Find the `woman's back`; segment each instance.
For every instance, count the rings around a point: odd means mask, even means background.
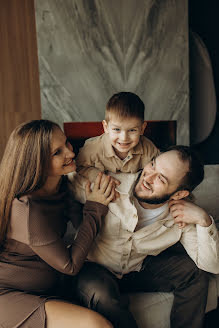
[[[66,221],[63,214],[65,210],[65,201],[66,192],[64,192],[45,198],[35,198],[24,196],[19,199],[14,199],[12,206],[11,217],[7,239],[5,243],[4,250],[1,254],[0,261],[0,288],[4,287],[19,289],[31,292],[45,292],[51,289],[57,281],[58,273],[49,265],[44,261],[32,250],[31,246],[38,246],[42,247],[52,243],[63,236],[66,230]]]

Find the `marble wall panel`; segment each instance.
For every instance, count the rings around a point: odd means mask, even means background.
[[[137,93],[142,99],[146,105],[145,120],[177,120],[177,143],[189,143],[188,64],[188,0],[35,0],[40,73],[42,113],[43,118],[51,119],[61,124],[67,121],[98,121],[103,119],[106,102],[112,94],[121,91],[129,91]]]

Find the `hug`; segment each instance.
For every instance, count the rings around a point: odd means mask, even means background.
[[[192,191],[204,180],[204,166],[197,153],[187,146],[174,146],[162,152],[148,139],[143,135],[146,125],[144,118],[144,104],[138,96],[129,92],[121,92],[112,96],[107,104],[106,116],[103,122],[104,134],[87,141],[75,159],[74,149],[59,126],[55,123],[47,120],[33,120],[19,125],[12,133],[7,144],[0,168],[0,327],[46,327],[50,328],[63,327],[99,327],[138,328],[136,318],[130,310],[124,293],[145,292],[173,292],[174,298],[170,319],[171,328],[203,327],[205,311],[207,301],[209,273],[219,274],[219,237],[213,217],[192,201]],[[70,223],[72,235],[68,243],[65,238]]]

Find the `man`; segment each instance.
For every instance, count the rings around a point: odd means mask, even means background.
[[[171,327],[192,328],[202,327],[207,297],[208,285],[207,275],[203,270],[219,274],[219,240],[217,230],[212,218],[202,209],[194,204],[183,199],[189,196],[190,192],[203,180],[204,174],[203,166],[196,155],[188,146],[177,146],[160,155],[145,166],[140,176],[136,174],[121,174],[113,175],[122,182],[118,188],[120,195],[120,199],[110,204],[108,214],[88,256],[89,261],[84,266],[78,276],[77,285],[77,291],[82,304],[102,314],[112,322],[116,328],[137,328],[136,323],[126,304],[122,300],[120,292],[141,291],[151,292],[155,291],[174,292],[174,301],[171,313]],[[76,189],[79,199],[83,201],[82,190],[76,182]],[[177,250],[181,243],[186,252]]]

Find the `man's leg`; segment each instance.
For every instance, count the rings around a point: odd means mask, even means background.
[[[122,301],[120,293],[118,286],[118,280],[113,274],[103,267],[95,263],[86,262],[81,270],[77,276],[76,285],[76,293],[78,297],[81,304],[101,314],[109,320],[114,326],[114,328],[137,328],[137,325],[132,315],[128,309],[128,304],[126,304]]]
[[[199,328],[203,327],[208,290],[208,274],[198,268],[188,255],[184,252],[177,253],[171,248],[156,256],[150,256],[145,259],[143,270],[139,272],[133,272],[124,276],[124,277],[121,281],[120,286],[123,291],[131,291],[162,292],[168,292],[172,291],[174,294],[174,301],[170,317],[171,328]]]

